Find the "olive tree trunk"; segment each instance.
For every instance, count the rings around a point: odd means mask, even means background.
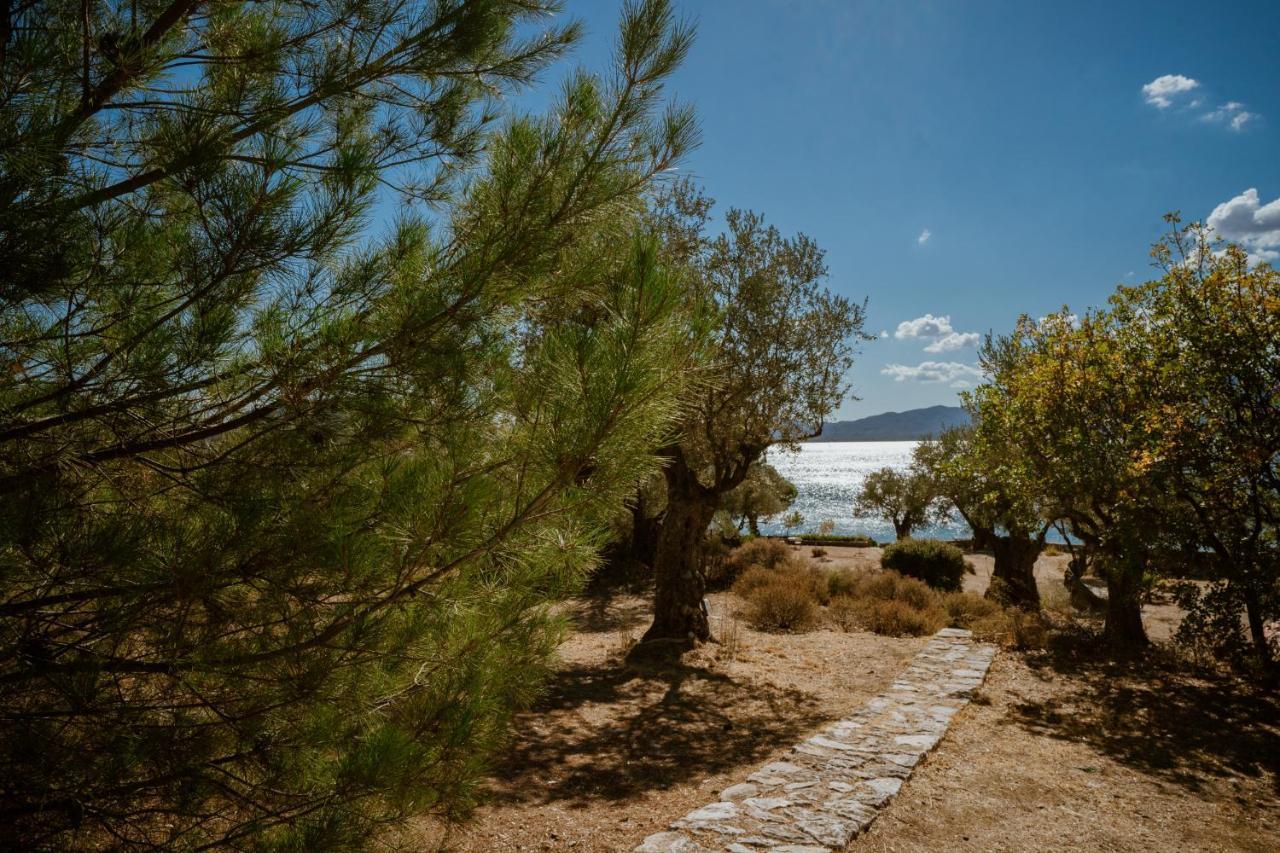
[[[1142,620],[1141,609],[1141,571],[1138,565],[1107,566],[1106,579],[1108,596],[1104,627],[1104,637],[1107,645],[1115,651],[1130,652],[1144,649],[1149,643]]]
[[[657,538],[654,567],[654,621],[641,640],[641,645],[660,642],[670,644],[673,648],[686,649],[711,639],[709,621],[703,600],[706,588],[702,557],[706,531],[716,511],[716,495],[699,484],[693,474],[678,461],[665,470],[668,489],[667,511]]]
[[[998,536],[988,531],[984,532],[994,554],[992,582],[988,589],[987,597],[1000,600],[1004,603],[1024,609],[1036,611],[1040,610],[1040,597],[1034,574],[1034,566],[1044,546],[1036,539],[1023,536]]]

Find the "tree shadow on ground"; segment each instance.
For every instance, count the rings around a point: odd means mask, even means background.
[[[612,590],[596,591],[572,602],[563,612],[571,619],[575,631],[582,633],[606,633],[631,629],[641,631],[647,626],[652,614],[652,606],[647,598],[635,598],[620,602]]]
[[[614,663],[593,667],[568,668],[559,672],[536,707],[516,721],[513,746],[493,774],[495,799],[501,802],[536,803],[560,802],[579,808],[601,800],[622,800],[693,778],[703,778],[731,768],[753,766],[774,750],[792,743],[824,720],[815,699],[799,691],[774,688],[702,668],[679,664],[657,667],[639,667]]]
[[[1213,779],[1237,776],[1270,778],[1272,785],[1280,793],[1280,696],[1235,677],[1217,672],[1199,671],[1158,652],[1130,660],[1114,660],[1094,640],[1073,637],[1060,640],[1044,653],[1028,656],[1027,663],[1044,677],[1056,676],[1071,685],[1068,690],[1057,689],[1053,698],[1016,704],[1010,712],[1014,720],[1037,734],[1084,743],[1134,769],[1197,792]]]

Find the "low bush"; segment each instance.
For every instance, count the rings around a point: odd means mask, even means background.
[[[962,592],[952,592],[942,596],[942,604],[947,613],[949,626],[968,629],[977,623],[994,617],[1002,612],[1002,608],[996,603],[974,593]]]
[[[916,636],[933,633],[947,623],[947,612],[942,608],[939,595],[919,580],[904,577],[893,572],[871,572],[859,573],[845,571],[828,574],[828,590],[832,596],[827,615],[832,623],[846,631],[859,627],[877,633],[894,636]]]
[[[811,551],[812,558],[819,559],[826,557],[827,553],[826,549],[821,547],[813,547]]]
[[[1025,650],[1045,648],[1048,636],[1047,624],[1039,614],[1026,612],[1017,608],[999,609],[990,616],[979,619],[967,626],[973,633],[975,639],[984,642],[996,643],[1007,648]]]
[[[829,596],[833,599],[842,596],[854,595],[860,581],[860,575],[848,569],[842,569],[829,572],[826,579]]]
[[[933,634],[947,623],[945,613],[939,608],[919,608],[904,600],[854,599],[857,621],[867,629],[875,633],[890,636],[921,636]]]
[[[811,629],[818,622],[819,608],[810,587],[793,583],[786,573],[780,573],[770,582],[755,587],[745,596],[747,604],[745,616],[750,625],[758,630],[784,632],[798,632]]]
[[[719,567],[715,581],[717,586],[732,586],[741,575],[751,567],[761,567],[767,569],[774,569],[796,561],[796,556],[785,542],[775,539],[759,537],[747,541],[730,551],[720,560]]]
[[[891,544],[885,548],[881,558],[882,567],[906,576],[919,579],[935,589],[946,591],[956,591],[960,589],[967,567],[962,552],[953,545],[935,540],[918,540],[908,539]]]
[[[819,606],[827,604],[831,598],[827,573],[788,552],[788,559],[772,567],[756,564],[745,569],[733,585],[732,591],[747,602],[746,617],[752,625],[763,630],[802,630],[816,622]],[[811,610],[804,613],[797,612],[799,598],[810,602]]]
[[[838,545],[848,547],[875,547],[879,544],[871,537],[863,535],[827,535],[820,532],[816,534],[804,534],[801,538],[807,544]]]

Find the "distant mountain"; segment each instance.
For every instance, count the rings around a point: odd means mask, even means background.
[[[876,441],[917,440],[936,435],[949,428],[969,424],[969,417],[961,407],[938,405],[904,412],[890,412],[849,421],[839,421],[826,424],[820,437],[810,440],[817,442],[844,441]]]

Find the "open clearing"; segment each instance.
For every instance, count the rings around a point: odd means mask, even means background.
[[[1280,701],[1229,678],[1150,660],[1139,665],[1111,664],[1078,639],[1030,654],[1005,651],[998,656],[977,699],[956,717],[946,738],[852,850],[1276,850],[1280,842]],[[647,625],[648,599],[633,592],[584,597],[571,608],[580,628],[563,644],[561,667],[539,704],[517,719],[512,747],[492,776],[491,801],[445,840],[430,821],[419,821],[404,839],[410,847],[470,851],[561,850],[624,851],[815,731],[881,692],[927,640],[898,638],[826,629],[791,636],[754,632],[734,617],[738,599],[725,592],[709,596],[713,628],[722,642],[689,655],[682,666],[634,668],[621,664],[622,653]],[[1063,557],[1045,557],[1036,568],[1043,594],[1060,597]],[[829,548],[829,567],[878,563],[878,549]],[[1144,613],[1153,639],[1167,638],[1176,626],[1176,610],[1160,605]],[[969,555],[976,571],[965,586],[981,593],[990,574],[990,557]]]

